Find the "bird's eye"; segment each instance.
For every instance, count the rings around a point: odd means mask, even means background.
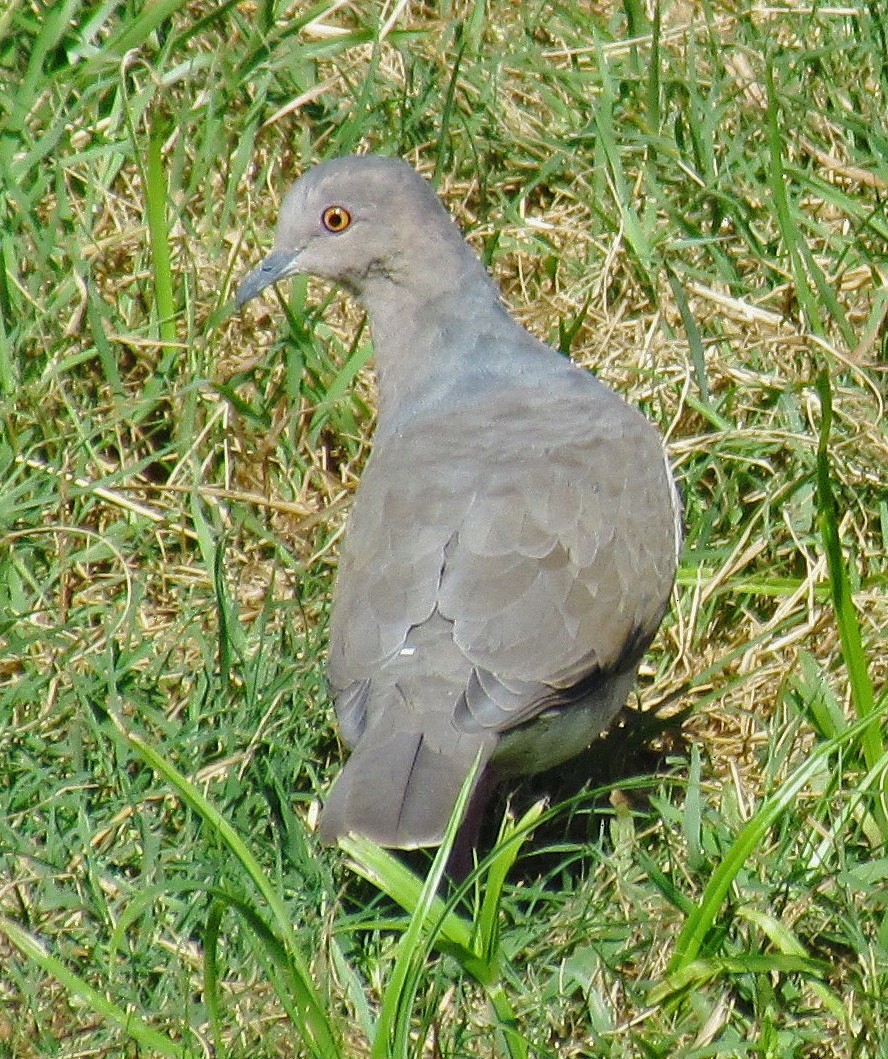
[[[344,207],[338,206],[330,206],[322,213],[322,222],[325,228],[330,232],[336,234],[343,232],[350,226],[352,220],[351,215]]]

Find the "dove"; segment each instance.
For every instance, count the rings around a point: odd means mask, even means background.
[[[428,181],[400,159],[368,155],[331,159],[305,171],[283,198],[273,249],[237,290],[238,307],[288,276],[307,274],[330,281],[357,299],[369,317],[380,394],[372,450],[357,488],[340,552],[329,630],[328,678],[342,741],[351,752],[321,810],[319,834],[327,844],[354,833],[388,847],[407,849],[440,844],[462,785],[478,760],[475,801],[499,782],[553,768],[584,750],[609,726],[631,693],[642,657],[669,606],[681,541],[680,505],[660,434],[642,414],[586,370],[532,336],[509,313],[492,279]]]

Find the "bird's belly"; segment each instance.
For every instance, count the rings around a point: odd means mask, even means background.
[[[491,758],[491,766],[503,777],[533,774],[555,767],[580,753],[605,731],[626,701],[635,679],[635,670],[615,676],[598,688],[589,698],[547,710],[527,723],[503,733]]]

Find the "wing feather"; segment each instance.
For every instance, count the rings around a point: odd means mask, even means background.
[[[433,621],[457,650],[449,663],[461,671],[448,676],[464,689],[458,714],[484,730],[507,731],[569,699],[572,688],[595,674],[631,670],[660,622],[675,572],[671,489],[656,430],[614,395],[599,386],[592,416],[586,373],[572,373],[562,392],[535,406],[522,386],[495,394],[495,399],[450,409],[387,438],[376,447],[363,477],[344,544],[331,628],[331,684],[341,690],[368,679],[382,687],[401,664],[411,631]],[[413,709],[441,710],[440,701],[423,704],[420,680]],[[374,695],[370,692],[366,708],[372,724]]]

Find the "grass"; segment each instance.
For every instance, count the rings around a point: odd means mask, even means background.
[[[348,4],[9,3],[0,18],[0,1056],[229,1056],[885,1057],[888,983],[886,664],[888,515],[884,402],[888,164],[885,12],[878,0],[845,7],[530,3]],[[298,280],[236,317],[229,306],[233,285],[266,251],[282,190],[312,160],[363,149],[403,155],[434,180],[524,323],[636,401],[665,431],[685,496],[687,538],[674,605],[644,666],[636,713],[567,776],[519,789],[510,821],[464,894],[434,895],[441,860],[405,865],[359,842],[344,853],[320,849],[313,834],[319,801],[342,760],[322,680],[327,604],[347,502],[369,448],[375,399],[368,333],[353,305],[319,285]]]

